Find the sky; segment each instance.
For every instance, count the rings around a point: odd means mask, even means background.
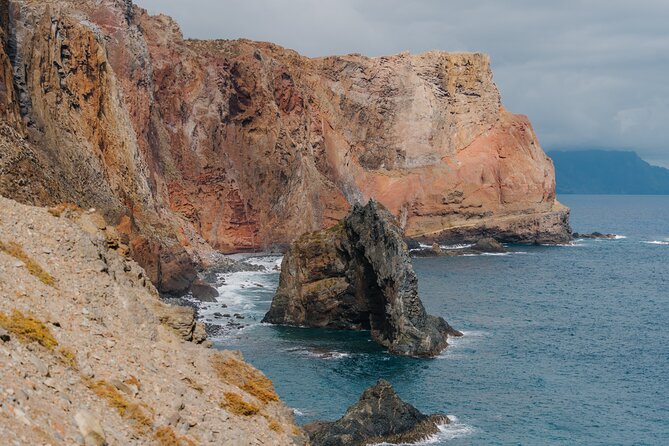
[[[511,111],[529,115],[544,150],[566,150],[588,148],[634,150],[651,163],[669,167],[669,0],[567,0],[553,1],[517,0],[146,0],[134,0],[152,13],[167,13],[179,22],[186,37],[232,39],[241,37],[273,42],[313,57],[336,54],[359,53],[371,56],[433,50],[486,52],[491,56],[495,81],[501,92],[504,105]]]

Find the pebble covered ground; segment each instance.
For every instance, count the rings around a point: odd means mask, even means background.
[[[5,445],[145,445],[197,445],[201,444],[252,445],[305,444],[303,433],[294,424],[291,411],[278,399],[270,381],[244,361],[239,353],[212,349],[204,339],[202,326],[195,322],[192,310],[164,304],[138,264],[124,256],[125,251],[113,229],[106,226],[101,216],[92,210],[87,211],[64,207],[49,209],[25,206],[0,196],[0,437]]]

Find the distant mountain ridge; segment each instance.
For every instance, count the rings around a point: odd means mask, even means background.
[[[603,194],[656,195],[669,195],[669,169],[651,165],[642,159],[633,151],[595,150],[582,150],[580,151],[552,151],[547,153],[554,161],[556,176],[556,193],[561,194]]]

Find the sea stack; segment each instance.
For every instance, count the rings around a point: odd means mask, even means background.
[[[401,229],[392,214],[374,199],[365,204],[355,204],[347,216],[337,225],[330,229],[305,234],[292,244],[283,260],[279,287],[270,308],[263,321],[275,324],[355,330],[370,330],[373,339],[394,354],[413,356],[436,356],[446,347],[448,335],[460,336],[442,317],[428,316],[418,295],[416,278]]]
[[[451,421],[444,415],[425,415],[411,405],[401,400],[389,382],[381,379],[375,385],[365,390],[357,403],[348,408],[343,417],[333,422],[317,422],[306,425],[305,429],[313,446],[354,446],[383,443],[400,444],[422,441],[439,432],[439,425],[446,424]]]

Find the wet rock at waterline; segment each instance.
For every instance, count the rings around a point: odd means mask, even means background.
[[[417,281],[401,231],[394,218],[382,205],[371,199],[366,206],[356,204],[346,218],[333,228],[304,235],[291,245],[283,260],[279,287],[263,322],[288,325],[355,330],[370,330],[373,339],[394,354],[417,356],[436,356],[447,346],[447,335],[460,336],[443,318],[427,315],[417,291]]]
[[[493,238],[491,237],[486,237],[478,240],[471,248],[473,251],[491,253],[502,253],[507,252],[503,245]]]
[[[582,233],[574,232],[571,236],[575,239],[615,239],[617,236],[614,234],[605,234],[598,232],[586,233]]]
[[[490,254],[506,253],[507,249],[498,241],[492,237],[484,237],[469,245],[464,245],[442,246],[435,242],[429,247],[418,244],[418,248],[414,248],[410,250],[410,255],[414,257],[446,257],[467,255]]]
[[[201,302],[216,302],[216,299],[219,295],[219,293],[216,288],[215,288],[202,279],[198,277],[191,286],[191,293],[193,297],[197,300]]]
[[[427,415],[423,414],[410,404],[402,401],[388,382],[381,379],[373,386],[364,391],[359,401],[348,409],[342,418],[333,422],[314,422],[303,427],[309,436],[313,446],[353,446],[382,443],[411,443],[423,440],[439,433],[438,425],[449,423],[449,419],[444,415]]]

